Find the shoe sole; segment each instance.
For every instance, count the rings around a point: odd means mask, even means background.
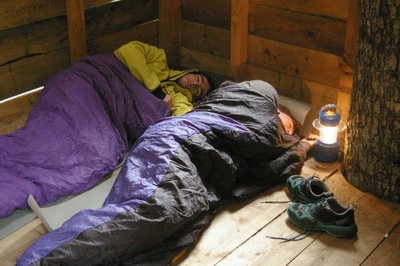
[[[323,231],[333,236],[340,238],[352,238],[356,235],[357,231],[357,229],[356,225],[348,226],[325,225],[321,226],[316,225],[316,226],[309,227],[305,227],[301,225],[297,224],[295,219],[293,219],[292,214],[288,211],[289,220],[296,226],[306,231]]]

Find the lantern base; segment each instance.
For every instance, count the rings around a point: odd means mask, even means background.
[[[318,140],[314,148],[314,154],[315,160],[320,161],[318,162],[329,163],[336,162],[338,159],[339,149],[339,145],[337,141],[335,143],[329,144],[324,143],[319,140]]]

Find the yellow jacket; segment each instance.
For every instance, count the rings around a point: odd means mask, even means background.
[[[114,52],[115,56],[129,69],[131,74],[140,82],[152,92],[161,87],[163,92],[171,96],[173,100],[173,105],[171,109],[171,115],[177,116],[182,115],[192,110],[193,106],[192,104],[193,98],[191,92],[187,89],[180,86],[175,80],[188,73],[197,72],[197,69],[191,69],[183,71],[173,70],[169,69],[166,56],[164,50],[138,41],[133,41],[122,46],[115,51]]]

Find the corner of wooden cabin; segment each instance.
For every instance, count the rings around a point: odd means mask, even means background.
[[[343,106],[346,112],[349,103],[357,40],[357,22],[358,18],[357,1],[350,0],[309,2],[301,1],[282,1],[260,0],[231,1],[227,0],[210,2],[206,4],[199,0],[182,1],[182,10],[180,63],[184,65],[195,66],[213,71],[239,81],[247,79],[261,79],[271,83],[278,91],[280,95],[286,96],[312,104],[315,108],[319,108],[328,103],[336,103]]]

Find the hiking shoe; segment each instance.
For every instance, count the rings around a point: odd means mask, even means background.
[[[324,231],[336,237],[351,238],[357,233],[357,228],[354,216],[355,208],[354,204],[347,207],[342,206],[334,197],[330,197],[320,200],[319,202],[306,204],[298,203],[291,203],[288,208],[287,211],[289,218],[293,224],[302,229],[308,231]]]
[[[333,193],[329,189],[318,177],[314,176],[308,177],[310,178],[305,178],[299,175],[293,175],[288,178],[286,183],[292,198],[292,201],[296,202],[305,203],[309,203],[316,202],[321,199],[333,196]]]

